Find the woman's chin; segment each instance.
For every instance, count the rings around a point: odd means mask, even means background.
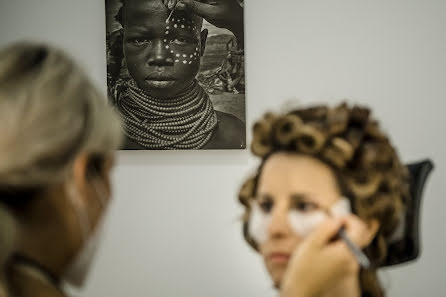
[[[272,271],[270,271],[270,275],[274,286],[276,289],[279,289],[284,275],[285,273],[285,268],[277,268]]]

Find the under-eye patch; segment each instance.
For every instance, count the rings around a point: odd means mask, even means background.
[[[334,217],[342,217],[351,213],[351,206],[349,200],[346,198],[342,198],[327,211],[320,209],[309,212],[306,212],[294,209],[290,209],[288,213],[288,222],[295,233],[300,236],[306,236],[325,220],[329,214]],[[250,235],[256,242],[261,243],[268,239],[268,229],[271,222],[271,212],[266,212],[262,210],[258,203],[254,201],[251,206],[251,212],[248,227],[248,231]]]

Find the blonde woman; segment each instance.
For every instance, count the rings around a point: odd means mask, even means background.
[[[254,125],[251,151],[260,158],[261,164],[257,172],[244,183],[238,198],[245,208],[243,228],[245,239],[261,255],[275,287],[279,290],[282,297],[384,297],[385,293],[377,276],[377,269],[381,266],[409,260],[409,258],[394,259],[389,253],[389,247],[400,236],[397,226],[403,226],[401,219],[411,203],[408,169],[401,162],[387,135],[382,131],[368,108],[342,104],[336,107],[320,106],[297,109],[285,114],[267,114]],[[417,256],[418,250],[414,250],[413,256]]]
[[[66,296],[63,288],[66,283],[76,286],[82,286],[88,271],[111,194],[110,173],[113,167],[113,153],[121,144],[121,123],[103,97],[74,62],[61,51],[44,45],[20,43],[8,47],[0,51],[0,116],[2,123],[0,130],[0,271],[3,289],[14,297],[39,296]]]

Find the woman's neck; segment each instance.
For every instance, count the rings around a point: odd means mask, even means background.
[[[16,297],[38,297],[42,296],[49,297],[66,297],[62,290],[43,272],[31,266],[21,265],[15,265],[8,269],[8,275],[7,280],[8,288],[12,295]]]
[[[117,107],[125,123],[125,130],[127,137],[144,147],[150,149],[199,149],[205,146],[211,138],[218,123],[218,119],[208,95],[195,79],[191,85],[180,94],[174,98],[164,99],[156,98],[151,96],[143,90],[139,89],[134,81],[129,81],[127,89],[120,98],[117,103]]]
[[[324,297],[361,297],[361,291],[359,283],[359,277],[357,276],[353,276],[351,277],[346,279],[333,288],[329,293],[323,296]]]

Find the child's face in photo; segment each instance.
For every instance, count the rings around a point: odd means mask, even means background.
[[[124,15],[124,52],[129,73],[135,81],[138,86],[152,96],[162,98],[175,96],[186,88],[194,79],[198,72],[200,65],[200,59],[204,51],[207,34],[207,29],[201,32],[202,20],[185,12],[175,10],[170,19],[166,22],[170,12],[161,0],[128,0]]]

